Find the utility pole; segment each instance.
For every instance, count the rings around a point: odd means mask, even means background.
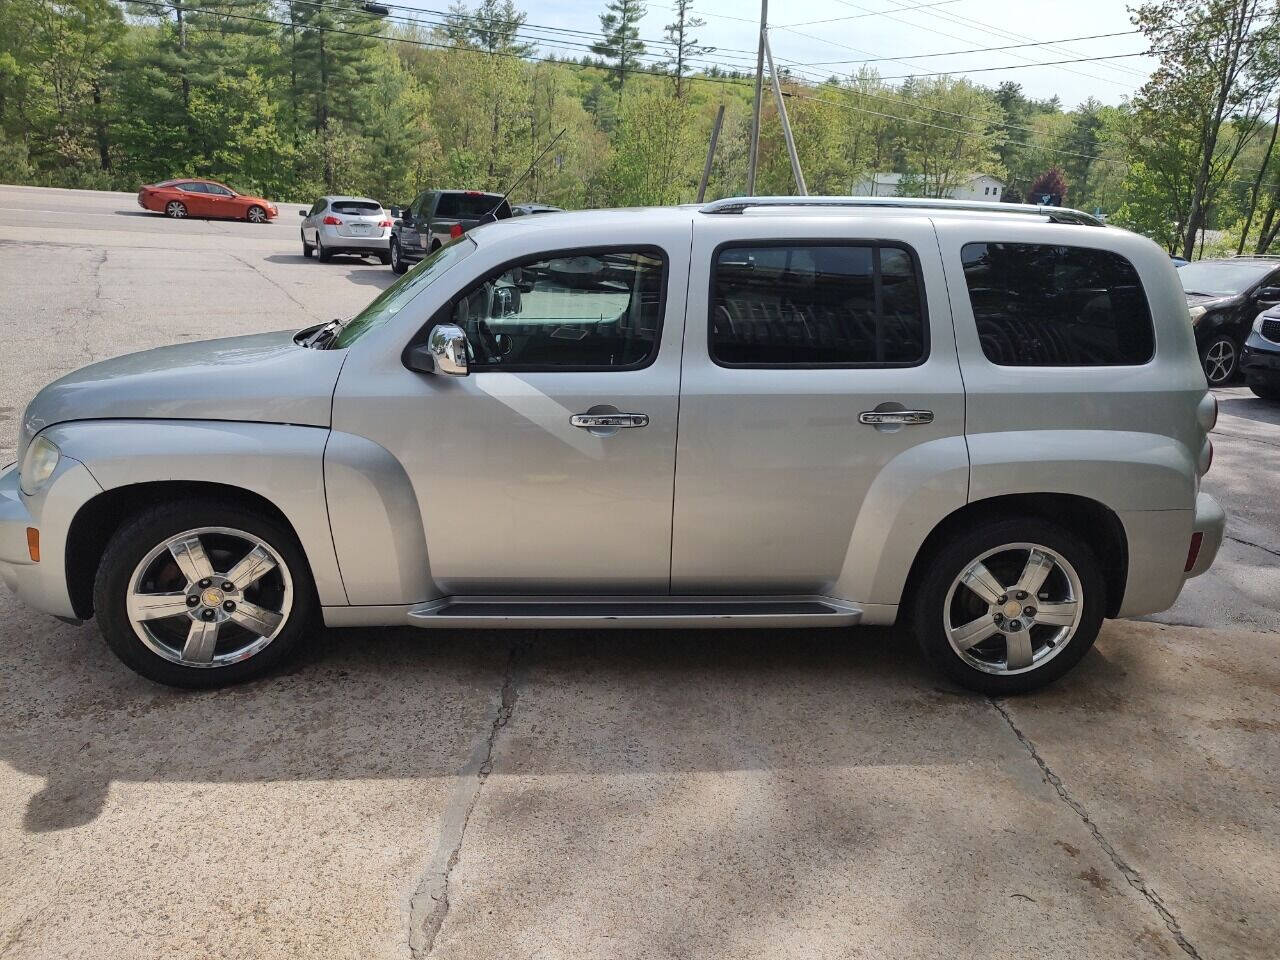
[[[712,130],[709,147],[697,194],[697,203],[703,203],[713,163],[713,159],[722,125],[725,110],[725,106],[722,102],[718,109]]]
[[[765,32],[767,28],[767,16],[768,0],[761,0],[761,10],[760,33],[758,44],[757,65],[751,134],[750,142],[746,194],[752,197],[755,193],[755,184],[758,156],[762,91],[765,50]]]
[[[767,30],[762,30],[761,36],[768,63],[773,92],[778,110],[795,182],[800,196],[807,196],[807,189],[795,145],[788,115],[768,39]]]

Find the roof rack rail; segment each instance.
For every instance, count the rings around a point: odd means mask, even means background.
[[[700,212],[707,214],[738,214],[753,208],[811,207],[832,208],[894,208],[927,210],[932,209],[985,213],[1018,214],[1046,217],[1050,222],[1094,226],[1104,226],[1103,220],[1077,209],[1051,206],[984,201],[888,197],[836,196],[759,196],[727,198],[711,202],[701,207]]]

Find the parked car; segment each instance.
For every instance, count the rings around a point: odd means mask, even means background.
[[[300,234],[304,257],[310,257],[314,249],[320,262],[328,262],[334,254],[377,255],[384,264],[390,263],[389,243],[391,234],[392,220],[378,201],[367,198],[346,196],[327,196],[318,198],[308,211],[298,211],[302,219]]]
[[[510,218],[513,214],[510,205],[502,195],[468,190],[429,190],[422,192],[408,208],[392,207],[394,221],[390,243],[390,258],[392,269],[397,273],[404,273],[409,267],[445,244],[481,223]]]
[[[1260,398],[1280,402],[1280,306],[1275,306],[1259,314],[1241,351],[1240,368],[1250,389]]]
[[[512,205],[512,212],[513,216],[523,216],[557,212],[563,212],[563,208],[543,204],[531,203]]]
[[[1215,559],[1225,514],[1200,488],[1218,405],[1205,383],[1174,267],[1153,242],[1067,209],[872,198],[756,198],[680,208],[562,213],[532,230],[511,221],[447,242],[355,316],[299,331],[181,344],[96,363],[45,387],[23,413],[17,465],[0,476],[0,575],[29,605],[60,617],[96,620],[110,647],[133,669],[162,683],[203,688],[257,676],[312,639],[312,623],[451,629],[513,627],[838,627],[909,623],[928,658],[956,682],[992,695],[1028,690],[1062,675],[1086,653],[1105,619],[1163,611]],[[601,263],[597,283],[568,286],[547,265],[572,256]]]
[[[141,187],[136,198],[139,206],[146,210],[162,213],[176,219],[191,217],[210,219],[243,219],[253,223],[265,223],[279,215],[276,205],[263,198],[238,193],[226,185],[211,180],[195,179],[178,179]]]
[[[1256,256],[1200,260],[1179,268],[1176,273],[1184,289],[1194,328],[1197,346],[1206,377],[1211,386],[1227,385],[1236,377],[1241,349],[1259,312],[1280,302],[1280,258]]]

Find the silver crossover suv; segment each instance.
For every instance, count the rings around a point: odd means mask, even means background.
[[[298,211],[302,219],[300,230],[303,256],[309,258],[314,250],[320,261],[327,262],[336,254],[375,255],[385,264],[390,263],[389,243],[391,234],[392,220],[378,201],[362,197],[327,196],[319,198],[308,211]]]
[[[166,684],[207,687],[261,674],[314,636],[313,625],[407,625],[430,629],[517,627],[840,627],[908,623],[929,660],[961,685],[995,694],[1035,688],[1064,673],[1090,649],[1104,619],[1160,612],[1215,558],[1225,514],[1201,489],[1215,416],[1175,268],[1155,243],[1066,209],[885,199],[754,198],[695,207],[567,213],[487,224],[440,248],[351,319],[303,330],[176,345],[91,365],[44,388],[24,412],[17,465],[0,476],[0,574],[29,605],[69,620],[95,618],[112,649],[134,670]]]

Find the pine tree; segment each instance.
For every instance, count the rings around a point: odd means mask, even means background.
[[[609,0],[605,12],[600,14],[602,40],[592,45],[591,51],[605,61],[611,72],[611,83],[620,96],[625,84],[627,74],[640,68],[639,56],[645,52],[647,46],[639,39],[638,24],[648,12],[645,4],[639,0]]]
[[[673,48],[673,52],[665,64],[671,71],[674,77],[676,100],[684,99],[684,77],[691,71],[689,60],[715,52],[715,47],[700,44],[690,32],[705,26],[705,19],[691,15],[692,0],[676,0],[673,8],[676,14],[676,20],[665,27],[666,38]]]

